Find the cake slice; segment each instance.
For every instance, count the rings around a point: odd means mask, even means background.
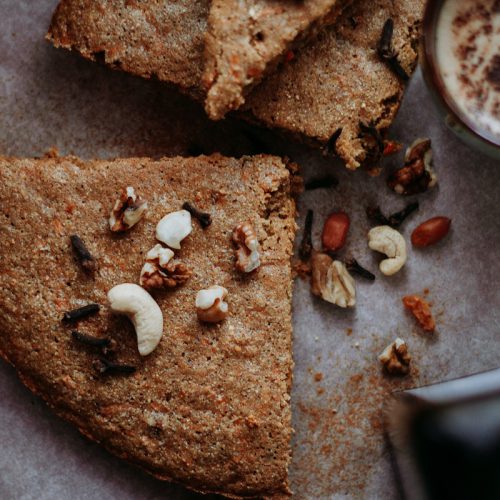
[[[58,415],[74,423],[83,434],[159,478],[177,482],[200,492],[214,492],[236,498],[288,496],[287,468],[290,460],[291,411],[290,396],[292,365],[291,338],[291,257],[295,227],[295,204],[291,197],[292,175],[280,159],[268,156],[245,157],[239,160],[218,156],[153,160],[144,158],[85,162],[76,158],[0,159],[0,194],[2,198],[0,234],[0,355],[15,367],[23,382],[50,405]],[[185,202],[210,215],[192,219],[193,228],[174,255],[189,270],[187,282],[176,287],[150,291],[163,315],[163,336],[151,354],[140,356],[134,327],[127,319],[111,312],[106,293],[117,284],[137,283],[148,252],[156,244],[155,227],[166,214],[180,210]],[[141,220],[126,232],[112,234],[108,218],[118,196],[127,186],[148,204]],[[233,229],[244,222],[251,224],[260,245],[260,266],[253,273],[243,273],[235,264]],[[224,320],[215,324],[200,322],[195,305],[196,292],[214,285],[226,287],[229,312]],[[100,305],[100,312],[76,321],[64,313],[90,303]],[[137,197],[128,221],[138,215],[135,211],[141,205]],[[76,234],[91,255],[77,249]]]
[[[425,0],[355,0],[351,6],[346,8],[336,25],[323,31],[312,44],[305,47],[286,65],[263,81],[248,97],[244,110],[248,119],[302,138],[308,143],[319,147],[328,153],[332,152],[341,157],[349,168],[356,168],[365,163],[377,162],[381,153],[380,140],[393,121],[403,98],[406,82],[379,56],[378,49],[384,27],[390,19],[394,25],[394,32],[391,43],[397,62],[409,77],[417,65],[420,28],[425,4]]]
[[[309,0],[284,2],[280,0],[212,0],[208,20],[208,30],[205,49],[206,65],[203,80],[207,93],[205,108],[211,119],[221,119],[230,110],[238,109],[244,102],[244,95],[282,60],[287,52],[297,46],[299,42],[314,34],[323,26],[334,22],[346,0]]]
[[[403,96],[405,83],[380,57],[377,50],[384,26],[389,19],[393,19],[394,29],[391,47],[404,71],[410,76],[417,63],[417,47],[425,0],[354,0],[350,8],[346,8],[336,23],[319,34],[317,39],[293,55],[289,62],[267,78],[248,95],[243,114],[246,119],[290,134],[328,154],[335,153],[351,168],[376,161],[380,153],[380,139],[394,119]],[[154,75],[177,86],[199,101],[206,95],[202,87],[203,33],[207,30],[208,0],[190,2],[175,11],[168,2],[143,4],[121,1],[62,0],[53,18],[48,37],[56,46],[74,49],[89,59],[101,59],[110,65],[146,77]],[[155,19],[164,19],[159,30]],[[169,44],[164,33],[168,32]]]

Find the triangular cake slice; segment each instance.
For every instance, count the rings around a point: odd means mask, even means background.
[[[218,156],[153,160],[144,158],[103,161],[83,161],[73,157],[33,159],[0,158],[0,288],[0,354],[15,367],[23,382],[64,418],[75,424],[83,434],[105,446],[108,450],[164,480],[172,480],[201,492],[214,492],[236,498],[275,497],[289,494],[287,472],[290,456],[291,417],[290,398],[292,366],[291,337],[291,257],[295,228],[295,206],[291,193],[294,177],[282,160],[268,155],[230,159]],[[155,230],[159,221],[167,214],[181,210],[187,201],[192,214],[192,232],[180,242],[181,249],[172,249],[183,268],[176,269],[188,279],[174,288],[154,289],[150,292],[163,314],[163,336],[151,354],[140,356],[135,329],[129,320],[111,311],[106,294],[117,284],[138,282],[148,251],[158,243]],[[204,323],[197,317],[196,293],[215,285],[227,288],[228,316],[216,323]],[[233,229],[241,224],[247,224],[244,234],[258,240],[259,266],[249,273],[236,258]],[[124,188],[127,197],[137,197],[123,221],[132,225],[144,206],[139,198],[148,203],[141,220],[124,232],[111,232],[110,225],[123,230],[109,214]],[[77,320],[67,313],[90,303],[100,305],[100,312]],[[84,336],[101,339],[101,345],[90,345]],[[198,221],[193,208],[204,213]],[[81,241],[90,255],[78,247]]]
[[[410,76],[416,66],[418,54],[417,48],[425,1],[421,0],[354,0],[351,6],[345,9],[335,24],[325,29],[310,44],[298,51],[290,54],[289,61],[267,78],[246,97],[243,113],[248,120],[286,132],[328,153],[337,153],[350,169],[379,157],[381,141],[372,135],[384,135],[395,118],[404,94],[405,82],[379,57],[377,49],[385,23],[390,19],[395,25],[390,47],[403,70]],[[207,95],[202,83],[204,40],[209,12],[209,1],[172,3],[168,2],[141,3],[120,1],[62,0],[54,14],[47,38],[56,46],[76,50],[86,58],[103,61],[114,68],[121,69],[148,78],[155,76],[176,86],[201,102]]]
[[[309,0],[284,2],[279,0],[212,0],[208,20],[208,30],[205,49],[206,65],[203,79],[207,92],[205,107],[209,116],[214,119],[220,119],[230,110],[238,109],[244,102],[244,95],[282,60],[288,51],[294,49],[301,42],[313,35],[323,26],[333,23],[347,0]]]

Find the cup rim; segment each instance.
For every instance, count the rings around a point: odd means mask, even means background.
[[[500,140],[493,135],[479,127],[463,113],[459,109],[454,100],[450,95],[442,78],[437,61],[436,52],[436,30],[440,12],[444,3],[448,0],[428,0],[425,8],[422,33],[424,62],[427,68],[427,77],[434,88],[436,94],[447,111],[455,121],[464,128],[471,132],[476,138],[495,148],[500,148]]]

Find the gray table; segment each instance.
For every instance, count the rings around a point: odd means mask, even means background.
[[[296,498],[391,498],[397,495],[381,430],[383,405],[390,391],[458,376],[500,366],[500,267],[498,251],[500,240],[500,165],[460,144],[441,124],[418,72],[412,82],[391,136],[407,144],[419,136],[430,136],[434,142],[435,163],[440,181],[439,188],[419,197],[422,209],[403,227],[406,238],[418,222],[437,214],[453,217],[453,231],[446,241],[425,251],[411,251],[406,270],[389,279],[378,274],[376,283],[357,281],[358,303],[354,310],[344,311],[312,298],[307,283],[297,279],[294,298],[295,360],[293,403],[295,433],[291,477]],[[182,153],[191,149],[220,150],[228,154],[265,150],[289,156],[301,164],[306,178],[334,170],[340,181],[338,188],[305,193],[300,197],[301,224],[306,207],[316,211],[315,235],[320,232],[322,219],[333,209],[344,209],[353,221],[347,251],[374,271],[380,258],[366,248],[366,233],[369,227],[364,212],[366,204],[378,203],[388,212],[401,208],[405,201],[385,188],[384,176],[373,180],[363,172],[351,173],[313,151],[266,134],[256,134],[235,121],[211,125],[197,106],[157,82],[148,82],[83,61],[78,56],[54,49],[42,40],[57,0],[0,0],[0,155],[41,156],[50,146],[57,146],[62,154],[74,153],[85,158],[142,155],[158,156]],[[12,368],[0,362],[0,499],[188,498],[197,496],[160,482],[110,456],[59,419],[21,385]],[[414,372],[406,379],[392,379],[382,375],[376,356],[397,335],[406,339],[413,357]],[[428,287],[439,327],[434,337],[421,333],[401,305],[402,295],[421,292]],[[401,155],[385,161],[386,171],[401,165]]]

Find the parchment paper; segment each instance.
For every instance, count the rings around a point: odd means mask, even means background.
[[[367,204],[378,204],[388,213],[400,209],[408,201],[390,192],[384,183],[386,172],[401,164],[402,154],[385,161],[385,173],[375,180],[363,172],[351,173],[304,147],[255,132],[234,120],[218,125],[208,123],[199,107],[157,82],[148,82],[83,61],[75,54],[55,50],[43,39],[57,0],[0,0],[0,155],[41,156],[51,145],[59,148],[61,154],[74,153],[84,158],[145,155],[154,157],[181,153],[219,150],[229,154],[265,150],[289,156],[302,165],[306,180],[333,171],[340,181],[338,188],[304,193],[300,199],[301,225],[306,208],[315,209],[317,238],[325,215],[337,208],[348,212],[353,220],[346,251],[378,275],[374,283],[357,280],[358,303],[354,310],[344,311],[311,297],[308,283],[297,278],[294,297],[295,355],[293,406],[295,432],[291,478],[296,498],[396,498],[397,491],[381,429],[381,407],[391,391],[490,369],[500,365],[500,267],[498,251],[500,240],[500,164],[468,149],[444,128],[432,104],[419,72],[414,78],[390,136],[407,144],[420,136],[432,137],[440,188],[418,197],[422,208],[402,227],[406,239],[418,223],[437,214],[453,218],[453,231],[445,241],[422,252],[410,249],[408,264],[400,274],[387,279],[376,270],[380,257],[367,248],[366,235],[369,225],[364,212]],[[182,499],[199,497],[156,480],[113,457],[80,436],[76,430],[52,415],[49,409],[22,386],[11,367],[0,362],[0,499]],[[407,340],[413,359],[412,376],[397,380],[383,376],[376,355],[398,335]],[[437,321],[437,332],[434,336],[422,333],[400,303],[402,295],[423,292],[427,287]]]

